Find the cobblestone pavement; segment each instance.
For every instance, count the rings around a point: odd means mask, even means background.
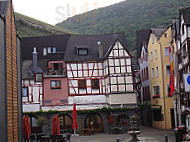
[[[141,134],[138,137],[138,139],[142,142],[165,142],[165,135],[168,135],[169,142],[175,142],[174,130],[165,130],[157,129],[149,127],[143,127],[139,130],[141,130]],[[115,134],[99,133],[101,134],[96,134],[89,136],[72,136],[71,138],[71,142],[116,142],[116,140],[118,137],[121,141],[122,142],[129,142],[131,139],[131,135],[130,137],[127,133],[121,134]]]

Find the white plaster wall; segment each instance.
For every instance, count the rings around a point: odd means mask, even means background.
[[[121,104],[137,104],[137,100],[136,93],[127,93],[125,94],[110,94],[108,98],[108,104],[112,105]]]

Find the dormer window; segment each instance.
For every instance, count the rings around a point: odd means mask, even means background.
[[[88,49],[86,48],[77,48],[77,55],[82,56],[87,56],[88,54]]]
[[[36,81],[34,82],[42,82],[43,80],[43,74],[41,73],[36,73],[35,76],[34,80]]]
[[[56,47],[53,47],[53,49],[52,53],[56,53]]]

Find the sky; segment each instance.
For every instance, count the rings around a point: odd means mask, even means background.
[[[44,22],[54,25],[74,15],[88,11],[102,7],[108,6],[125,0],[13,0],[14,11],[25,15]]]

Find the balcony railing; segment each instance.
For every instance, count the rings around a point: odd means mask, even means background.
[[[64,76],[62,77],[66,76],[65,68],[61,67],[55,68],[57,69],[49,67],[47,69],[46,67],[45,77],[52,77],[50,76],[54,77],[59,76]]]

